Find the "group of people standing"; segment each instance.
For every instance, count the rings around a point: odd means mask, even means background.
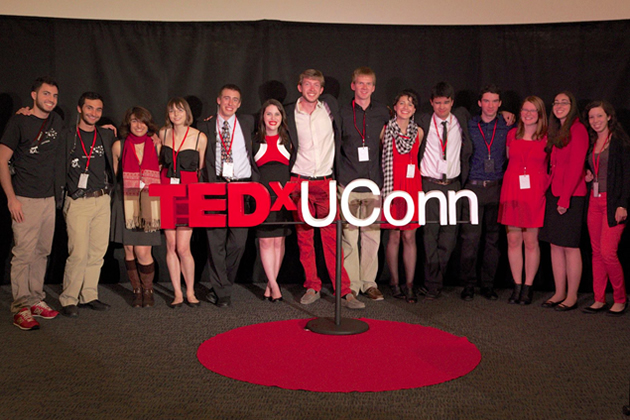
[[[366,307],[357,295],[376,301],[385,299],[376,282],[381,228],[389,230],[385,253],[392,296],[414,303],[420,293],[428,302],[440,296],[448,263],[459,238],[461,242],[460,278],[465,285],[460,297],[465,300],[474,299],[478,256],[482,253],[480,294],[493,301],[498,298],[493,286],[499,259],[500,223],[507,227],[508,257],[515,284],[509,303],[531,304],[532,286],[540,261],[539,238],[550,243],[556,292],[543,305],[564,312],[575,308],[582,267],[579,245],[585,207],[593,252],[594,303],[582,311],[622,315],[627,308],[624,277],[616,250],[626,221],[630,186],[630,142],[609,103],[600,100],[587,105],[588,130],[581,122],[575,97],[567,91],[556,95],[548,118],[543,100],[533,95],[523,101],[517,123],[512,113],[501,111],[501,92],[494,84],[483,88],[479,96],[480,114],[472,117],[465,108],[454,108],[454,88],[443,81],[432,88],[430,99],[433,114],[419,114],[417,93],[409,89],[398,93],[391,109],[371,98],[376,86],[376,74],[365,66],[353,71],[351,85],[355,98],[340,107],[335,98],[324,94],[324,75],[313,68],[301,73],[297,87],[301,96],[286,108],[273,98],[264,103],[256,121],[252,116],[237,114],[243,96],[238,85],[223,85],[217,96],[217,113],[193,126],[193,115],[185,98],[174,98],[167,105],[164,127],[158,128],[148,110],[137,106],[126,111],[117,141],[111,126],[96,127],[103,113],[103,97],[88,91],[78,101],[77,127],[65,128],[56,113],[58,86],[52,79],[39,78],[32,87],[33,108],[12,118],[0,142],[0,179],[13,221],[14,243],[11,272],[14,324],[24,330],[40,328],[34,317],[53,318],[59,314],[44,302],[43,280],[54,229],[55,205],[62,206],[68,232],[68,257],[60,301],[62,314],[75,318],[82,306],[104,311],[110,307],[98,299],[98,279],[109,239],[124,245],[125,264],[133,292],[132,307],[153,307],[154,262],[151,247],[160,244],[160,227],[165,228],[167,265],[173,288],[172,308],[200,305],[194,290],[195,263],[190,248],[192,228],[188,227],[188,199],[174,200],[175,226],[161,226],[159,199],[148,194],[151,184],[229,183],[259,181],[269,189],[273,204],[278,186],[293,184],[293,208],[270,212],[267,222],[255,228],[262,263],[268,282],[263,296],[272,303],[283,299],[278,278],[292,221],[304,222],[300,184],[308,183],[307,207],[312,217],[323,218],[329,214],[330,181],[336,179],[339,197],[353,180],[370,179],[382,190],[380,196],[363,187],[350,191],[348,206],[354,218],[369,217],[394,191],[404,191],[417,198],[418,192],[471,190],[477,195],[480,224],[471,224],[469,203],[457,202],[461,225],[440,225],[440,201],[428,199],[422,235],[424,252],[424,286],[416,287],[418,207],[407,225],[393,226],[384,221],[361,227],[343,224],[342,305],[354,310]],[[220,307],[231,306],[231,292],[249,233],[246,227],[207,228],[212,303]],[[319,300],[322,282],[317,273],[313,226],[301,222],[295,225],[306,290],[299,302],[307,305]],[[336,229],[333,224],[319,229],[329,278],[335,280]],[[408,200],[396,196],[388,209],[396,221],[408,217]],[[604,299],[608,279],[614,289],[614,304],[609,307]],[[403,276],[399,275],[401,244]]]

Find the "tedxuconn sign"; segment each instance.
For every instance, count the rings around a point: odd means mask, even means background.
[[[175,228],[174,202],[176,198],[189,198],[189,227],[251,227],[263,223],[271,211],[278,211],[284,207],[290,211],[298,210],[291,196],[298,183],[289,182],[282,186],[280,182],[271,182],[270,187],[278,197],[272,205],[269,192],[264,185],[254,182],[236,182],[232,183],[201,183],[184,185],[170,184],[152,184],[149,191],[150,196],[160,196],[161,216],[161,227],[166,230]],[[476,195],[471,190],[448,191],[448,198],[443,192],[437,191],[419,192],[414,203],[414,197],[403,191],[394,191],[385,198],[382,208],[384,219],[393,226],[404,226],[413,220],[416,207],[418,208],[418,222],[422,225],[426,223],[425,207],[428,200],[434,199],[439,201],[441,225],[457,225],[456,202],[463,197],[469,199],[470,223],[478,225],[478,203]],[[358,219],[351,214],[348,201],[350,193],[357,188],[366,187],[375,195],[381,195],[378,187],[372,180],[358,179],[348,184],[340,198],[340,207],[343,216],[348,223],[358,227],[367,226],[380,219],[381,209],[375,208],[373,213],[364,219]],[[329,188],[330,212],[325,218],[319,219],[312,217],[308,205],[308,182],[300,182],[301,199],[299,203],[305,223],[314,227],[323,227],[332,223],[336,217],[337,207],[337,181],[330,181]],[[406,201],[407,213],[401,220],[394,219],[391,214],[391,204],[396,197]],[[250,197],[255,203],[255,208],[250,214],[245,211],[245,197]]]

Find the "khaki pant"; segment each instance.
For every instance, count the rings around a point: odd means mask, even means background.
[[[344,224],[342,243],[344,258],[344,267],[350,279],[350,289],[357,294],[365,291],[372,287],[377,287],[376,280],[378,269],[378,252],[380,244],[380,224],[374,224],[359,228],[349,224]],[[349,196],[349,209],[354,217],[363,219],[371,215],[375,208],[380,208],[380,196],[376,196],[369,192],[360,192],[352,191]],[[340,197],[344,190],[342,186],[338,187]],[[342,213],[341,217],[345,220]]]
[[[23,223],[12,222],[14,245],[12,251],[13,257],[11,263],[11,280],[13,299],[11,306],[11,312],[16,313],[22,308],[32,306],[45,299],[43,288],[48,258],[51,251],[55,225],[55,202],[54,197],[42,198],[30,198],[17,196],[17,199],[21,202],[24,219]]]
[[[75,305],[79,303],[86,303],[98,299],[98,283],[104,256],[107,250],[109,242],[110,216],[110,195],[105,195],[95,198],[80,198],[75,200],[67,196],[64,207],[64,215],[66,222],[68,237],[68,256],[65,267],[63,283],[63,291],[59,298],[61,306]]]

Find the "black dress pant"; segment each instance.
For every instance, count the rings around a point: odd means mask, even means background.
[[[235,281],[240,263],[242,257],[245,249],[249,228],[228,228],[207,228],[208,246],[208,257],[210,265],[210,279],[212,287],[218,298],[227,297],[231,296],[232,287]]]
[[[501,187],[500,183],[486,186],[467,183],[466,188],[475,193],[478,199],[478,205],[479,225],[468,223],[470,219],[470,210],[467,199],[463,204],[461,231],[461,247],[460,278],[465,286],[475,286],[477,282],[477,268],[478,256],[480,251],[479,246],[484,233],[484,246],[482,251],[481,282],[481,287],[492,288],[500,257],[498,245],[501,225],[497,222]]]

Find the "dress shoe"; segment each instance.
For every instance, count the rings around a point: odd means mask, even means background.
[[[472,301],[474,297],[474,287],[470,286],[465,286],[460,295],[462,300],[467,301]]]
[[[588,314],[593,314],[601,312],[603,312],[609,309],[609,305],[608,304],[604,304],[604,305],[598,308],[594,308],[591,306],[582,308],[582,312]]]
[[[509,304],[517,304],[519,303],[521,294],[522,286],[521,284],[515,284],[513,291],[508,301]]]
[[[380,301],[384,300],[384,296],[383,295],[377,287],[369,287],[364,293],[366,296],[372,300],[376,301]]]
[[[440,290],[435,291],[433,290],[429,290],[425,287],[423,286],[418,289],[418,293],[424,296],[423,301],[426,302],[434,301],[434,300],[438,299],[441,294]]]
[[[533,289],[528,285],[523,285],[521,291],[519,299],[519,303],[522,305],[527,305],[531,304],[533,297]]]
[[[187,298],[186,301],[187,305],[190,307],[196,307],[200,306],[200,301],[195,299],[196,300],[191,301],[191,300]]]
[[[169,305],[170,308],[173,309],[181,308],[183,304],[183,301],[179,302],[176,303],[172,302]]]
[[[110,305],[100,301],[98,299],[86,303],[81,305],[80,306],[89,308],[96,311],[105,311],[109,310],[110,306]]]
[[[553,308],[559,305],[560,303],[559,301],[557,302],[549,300],[547,300],[541,304],[541,307],[546,308]]]
[[[613,311],[609,309],[606,313],[607,316],[616,317],[622,316],[627,310],[628,306],[628,303],[626,302],[622,310],[618,311]]]
[[[560,303],[554,308],[556,311],[563,312],[574,310],[578,308],[578,306],[577,301],[574,305],[570,306],[565,305],[562,303]]]
[[[300,303],[304,305],[308,305],[313,303],[319,299],[320,299],[320,292],[315,290],[311,288],[309,288],[305,293],[302,298],[301,297]]]
[[[489,300],[498,300],[498,295],[492,287],[482,287],[480,290],[480,294],[485,298]]]
[[[216,306],[220,308],[225,308],[230,306],[231,304],[231,298],[230,296],[226,296],[224,297],[220,297],[217,299]]]
[[[283,299],[283,297],[281,296],[278,298],[274,298],[270,296],[269,298],[268,298],[271,303],[274,303],[278,301],[282,301]]]
[[[61,311],[62,315],[69,317],[78,317],[79,314],[77,305],[66,305],[68,306],[63,306]]]

